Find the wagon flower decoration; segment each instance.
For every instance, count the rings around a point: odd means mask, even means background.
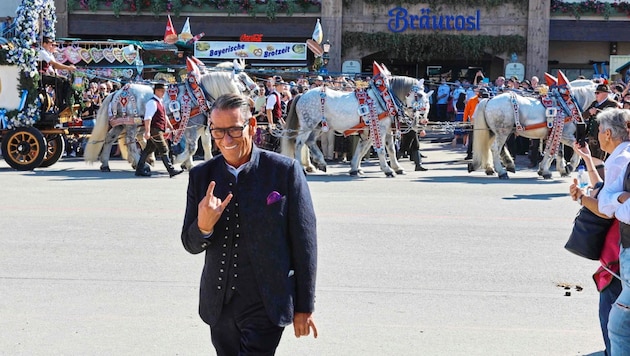
[[[24,0],[17,10],[16,19],[16,37],[12,39],[13,45],[6,53],[6,62],[17,65],[22,73],[20,77],[19,90],[27,92],[25,104],[20,112],[15,111],[7,112],[9,128],[33,125],[39,118],[37,91],[39,76],[37,68],[38,42],[40,36],[55,37],[55,26],[56,20],[54,0]],[[40,27],[40,14],[42,19]]]

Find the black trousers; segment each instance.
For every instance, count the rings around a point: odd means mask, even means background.
[[[210,327],[212,341],[218,356],[251,356],[274,355],[281,338],[284,328],[273,324],[267,315],[263,304],[260,300],[253,302],[236,292],[228,303],[224,305],[219,319],[215,325]]]

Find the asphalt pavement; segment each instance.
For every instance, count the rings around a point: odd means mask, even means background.
[[[319,262],[315,318],[320,336],[295,339],[289,326],[277,351],[278,356],[312,355],[602,355],[603,344],[598,321],[598,295],[591,277],[598,264],[571,254],[563,248],[579,206],[568,197],[569,180],[555,173],[551,180],[542,180],[519,156],[517,170],[508,181],[479,172],[467,173],[464,148],[454,148],[448,143],[422,143],[427,172],[413,172],[413,162],[401,160],[408,174],[386,179],[375,160],[364,163],[365,177],[349,177],[347,163],[332,163],[327,173],[319,172],[308,176],[318,218]],[[76,158],[64,159],[51,167],[30,172],[14,171],[0,159],[0,355],[213,355],[208,328],[197,315],[198,287],[204,257],[187,253],[179,242],[184,212],[187,172],[170,180],[162,165],[157,164],[152,178],[135,178],[130,165],[121,160],[110,160],[111,173],[104,173]]]

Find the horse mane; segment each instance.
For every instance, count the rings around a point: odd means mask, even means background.
[[[390,80],[390,88],[393,93],[399,100],[403,100],[408,95],[410,91],[413,86],[418,84],[418,80],[414,78],[405,76],[392,76]]]
[[[211,71],[202,74],[200,79],[200,83],[212,98],[216,99],[218,96],[229,93],[235,93],[240,94],[240,91],[237,85],[233,79],[231,72]]]

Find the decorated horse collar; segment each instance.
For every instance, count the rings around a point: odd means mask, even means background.
[[[370,86],[375,92],[379,94],[378,97],[379,100],[389,114],[391,116],[394,118],[398,116],[398,109],[394,99],[389,89],[389,78],[386,77],[379,73],[373,77]]]

